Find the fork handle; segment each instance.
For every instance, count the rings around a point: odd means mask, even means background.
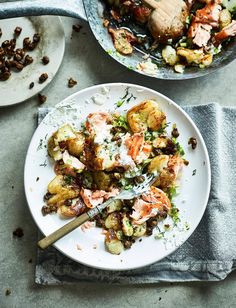
[[[55,231],[49,235],[45,237],[38,242],[38,246],[42,249],[46,249],[47,248],[61,238],[75,229],[80,226],[85,222],[89,220],[90,218],[90,216],[86,213],[84,213],[73,220],[66,224],[62,227]]]
[[[85,222],[93,218],[97,215],[111,203],[113,202],[115,198],[111,198],[105,202],[104,203],[99,205],[85,213],[79,216],[62,227],[42,239],[38,242],[38,246],[42,249],[46,249],[47,248],[58,240],[66,235],[75,229],[80,226]]]

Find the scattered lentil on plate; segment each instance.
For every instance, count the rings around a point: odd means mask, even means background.
[[[46,73],[44,73],[40,75],[39,79],[39,83],[41,83],[45,82],[48,78],[48,74]]]
[[[29,86],[29,89],[32,89],[34,86],[34,82],[31,82]]]
[[[45,66],[46,65],[50,62],[49,57],[45,56],[42,58],[42,62]]]
[[[191,137],[188,142],[189,146],[190,144],[193,150],[194,149],[197,147],[197,142],[196,138],[192,137]]]
[[[17,36],[19,36],[21,33],[22,32],[22,28],[18,26],[17,26],[14,31],[14,34]]]

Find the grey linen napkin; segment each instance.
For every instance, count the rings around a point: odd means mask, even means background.
[[[235,211],[236,189],[236,108],[228,107],[221,107],[217,104],[212,103],[205,105],[184,107],[184,109],[194,121],[200,130],[208,148],[211,163],[212,173],[212,184],[210,196],[206,211],[198,227],[189,239],[175,252],[163,260],[152,265],[137,270],[121,271],[117,272],[113,271],[106,271],[90,268],[73,261],[69,259],[52,247],[44,251],[38,249],[35,279],[36,283],[41,284],[61,284],[82,281],[117,283],[118,284],[132,284],[186,281],[216,281],[224,279],[236,266],[236,215]],[[39,121],[44,117],[49,110],[42,107],[39,111]]]

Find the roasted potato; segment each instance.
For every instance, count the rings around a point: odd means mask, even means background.
[[[77,190],[69,186],[66,186],[64,179],[62,175],[57,175],[48,185],[48,192],[53,195],[52,196],[47,202],[49,205],[55,205],[59,206],[64,204],[65,200],[75,198],[79,196],[79,190]]]
[[[181,57],[185,58],[186,62],[189,64],[193,63],[201,65],[208,66],[212,63],[213,57],[213,55],[209,53],[205,53],[203,49],[204,48],[193,50],[181,47],[178,47],[177,50],[177,55],[181,56]]]
[[[69,218],[77,216],[76,215],[75,209],[74,211],[71,207],[65,205],[61,205],[61,207],[60,205],[57,212],[61,217],[65,218]]]
[[[122,201],[117,199],[118,200],[115,200],[111,203],[108,205],[107,209],[107,213],[111,213],[116,211],[120,211],[122,207]]]
[[[113,254],[118,255],[124,250],[124,246],[123,244],[118,238],[114,230],[113,229],[109,229],[106,235],[105,240],[105,246],[108,251]]]
[[[51,157],[56,161],[61,159],[62,157],[62,152],[60,147],[60,143],[63,142],[65,142],[71,139],[75,139],[76,137],[76,135],[73,129],[69,124],[66,124],[61,127],[49,138],[48,143],[48,152],[50,156]]]
[[[138,237],[144,236],[146,232],[146,222],[142,223],[144,224],[138,225],[134,225],[133,227],[134,233],[133,231],[133,236]]]
[[[108,229],[118,230],[121,229],[120,221],[120,217],[118,213],[119,212],[114,212],[110,214],[109,214],[106,219],[105,222],[105,227]]]
[[[53,135],[49,138],[47,147],[49,156],[52,158],[56,161],[60,160],[61,158],[62,160],[62,153],[60,148],[58,144],[56,147]]]
[[[82,214],[87,208],[83,201],[82,202],[81,198],[75,198],[71,200],[69,201],[71,201],[69,206],[64,204],[59,206],[57,213],[64,218],[69,218],[77,216]]]
[[[160,155],[153,158],[148,167],[148,172],[151,173],[161,173],[164,168],[166,168],[169,160],[169,156],[167,155]]]
[[[98,188],[98,189],[107,191],[110,188],[111,184],[111,180],[110,175],[102,171],[97,171],[93,173],[93,177],[94,181]]]
[[[127,115],[127,119],[132,132],[136,133],[139,132],[143,132],[147,130],[147,129],[154,130],[158,130],[162,128],[166,123],[166,115],[160,109],[158,103],[153,100],[147,100],[138,105],[135,106],[128,111]]]
[[[67,140],[67,144],[68,152],[72,155],[78,158],[83,151],[84,147],[85,138],[84,134],[80,132],[75,132],[76,138],[71,139]]]
[[[168,143],[168,138],[163,136],[164,137],[158,137],[154,140],[153,141],[153,147],[161,149],[166,147]]]
[[[177,155],[170,155],[169,158],[167,165],[167,166],[162,169],[159,176],[157,180],[154,184],[153,186],[157,186],[163,189],[174,186],[180,170],[183,164],[183,159]],[[160,166],[161,168],[161,163]]]
[[[94,144],[91,139],[91,141],[87,139],[87,146],[85,146],[84,151],[86,163],[86,165],[88,169],[100,171],[105,170],[109,171],[113,169],[116,165],[117,163],[114,156],[112,156],[110,152],[106,147],[106,145],[102,144]]]
[[[69,124],[65,124],[56,131],[53,135],[55,143],[55,145],[57,145],[62,141],[67,141],[67,140],[76,138],[76,135],[74,129]]]
[[[122,219],[122,230],[125,236],[132,236],[133,234],[133,228],[129,219],[125,214]]]
[[[222,29],[230,24],[232,20],[231,14],[228,9],[223,9],[220,13],[220,28]]]
[[[177,54],[175,49],[172,46],[168,45],[166,47],[165,45],[165,49],[164,47],[162,51],[162,56],[165,62],[170,65],[173,66],[179,61],[179,58]]]

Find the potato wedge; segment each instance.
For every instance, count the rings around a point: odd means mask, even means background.
[[[114,212],[110,214],[109,214],[106,219],[105,222],[105,226],[107,229],[111,229],[116,230],[120,229],[121,225],[120,227],[120,217],[118,213],[119,212]]]
[[[62,205],[65,201],[66,200],[76,198],[78,195],[79,197],[79,190],[77,190],[69,186],[66,186],[62,175],[57,175],[48,185],[48,192],[53,195],[52,196],[47,202],[49,205],[53,205],[53,204],[58,206]]]
[[[146,223],[145,221],[143,224],[139,225],[135,225],[134,228],[133,236],[138,237],[144,236],[146,232],[146,226],[147,228]]]
[[[129,219],[125,214],[122,219],[122,230],[124,234],[124,235],[129,237],[133,235],[133,228]]]
[[[83,152],[84,146],[85,138],[84,134],[80,132],[75,132],[76,138],[71,139],[67,140],[67,144],[68,152],[72,155],[76,157],[80,157],[78,156]]]
[[[148,172],[151,173],[158,173],[162,172],[163,169],[167,167],[169,159],[169,156],[167,155],[160,155],[153,158],[148,167]]]
[[[113,229],[109,229],[105,237],[105,246],[108,251],[113,254],[118,255],[124,250],[124,246],[123,244],[118,238],[115,231]]]
[[[148,129],[154,130],[158,130],[162,128],[165,124],[166,122],[166,116],[160,109],[158,103],[153,100],[147,100],[138,105],[135,106],[128,111],[127,115],[127,119],[132,132],[136,133],[139,132],[143,132],[147,130]]]

